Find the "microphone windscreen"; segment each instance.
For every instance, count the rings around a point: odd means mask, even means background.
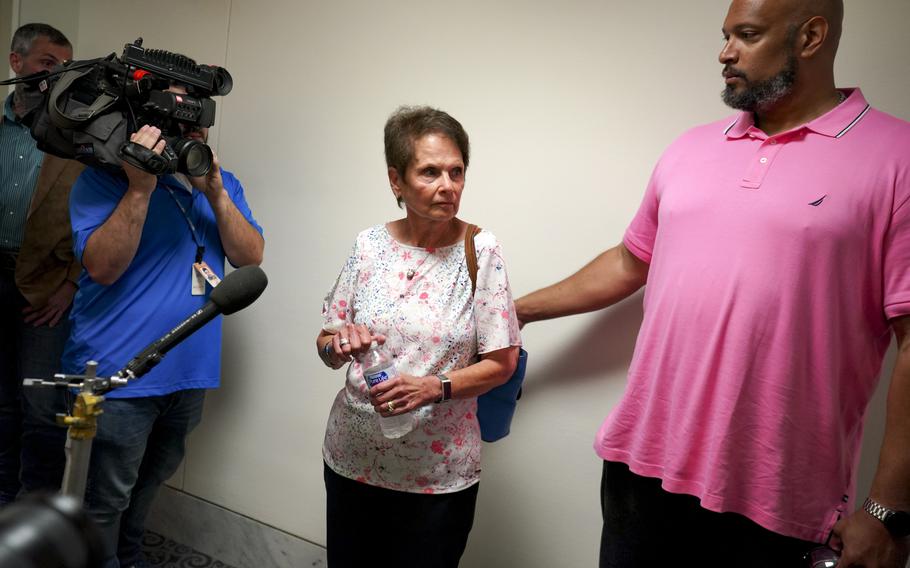
[[[248,265],[239,268],[227,275],[213,290],[209,298],[218,308],[221,313],[229,315],[247,307],[259,297],[268,284],[267,276],[259,266],[253,265]]]

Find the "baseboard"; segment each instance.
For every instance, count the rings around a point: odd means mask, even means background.
[[[297,568],[306,566],[323,567],[327,566],[326,551],[323,547],[201,499],[165,485],[161,487],[146,524],[150,530],[238,568]]]

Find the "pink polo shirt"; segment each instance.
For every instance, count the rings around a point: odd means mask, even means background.
[[[641,206],[623,238],[627,248],[651,266],[644,298],[644,317],[630,369],[626,394],[598,431],[594,450],[605,460],[625,462],[639,475],[661,478],[666,491],[696,495],[707,510],[737,512],[780,534],[823,542],[839,516],[851,509],[864,415],[890,341],[889,319],[910,313],[910,124],[870,108],[859,89],[844,89],[848,100],[805,126],[771,137],[754,127],[751,113],[690,130],[669,146],[655,168]]]

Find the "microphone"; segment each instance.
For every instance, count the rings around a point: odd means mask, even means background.
[[[157,365],[166,353],[219,314],[230,315],[250,305],[261,295],[268,283],[267,277],[260,267],[253,265],[241,267],[227,275],[212,291],[208,302],[159,339],[150,344],[117,373],[116,377],[123,379],[135,379],[143,375]]]

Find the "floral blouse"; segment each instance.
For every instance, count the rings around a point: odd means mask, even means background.
[[[478,360],[476,355],[520,345],[519,328],[500,246],[493,234],[484,230],[474,238],[478,261],[477,288],[473,298],[463,243],[437,248],[412,247],[395,241],[384,225],[378,225],[359,233],[352,251],[323,305],[324,329],[335,332],[349,322],[366,325],[372,332],[387,335],[386,348],[401,372],[424,378],[469,366]],[[416,410],[417,424],[412,432],[398,439],[384,438],[369,398],[360,363],[353,361],[347,369],[345,387],[337,394],[328,421],[323,450],[324,460],[333,471],[345,477],[388,489],[422,493],[447,493],[461,490],[479,481],[481,442],[476,415],[476,398],[452,400],[443,404],[431,404]]]

